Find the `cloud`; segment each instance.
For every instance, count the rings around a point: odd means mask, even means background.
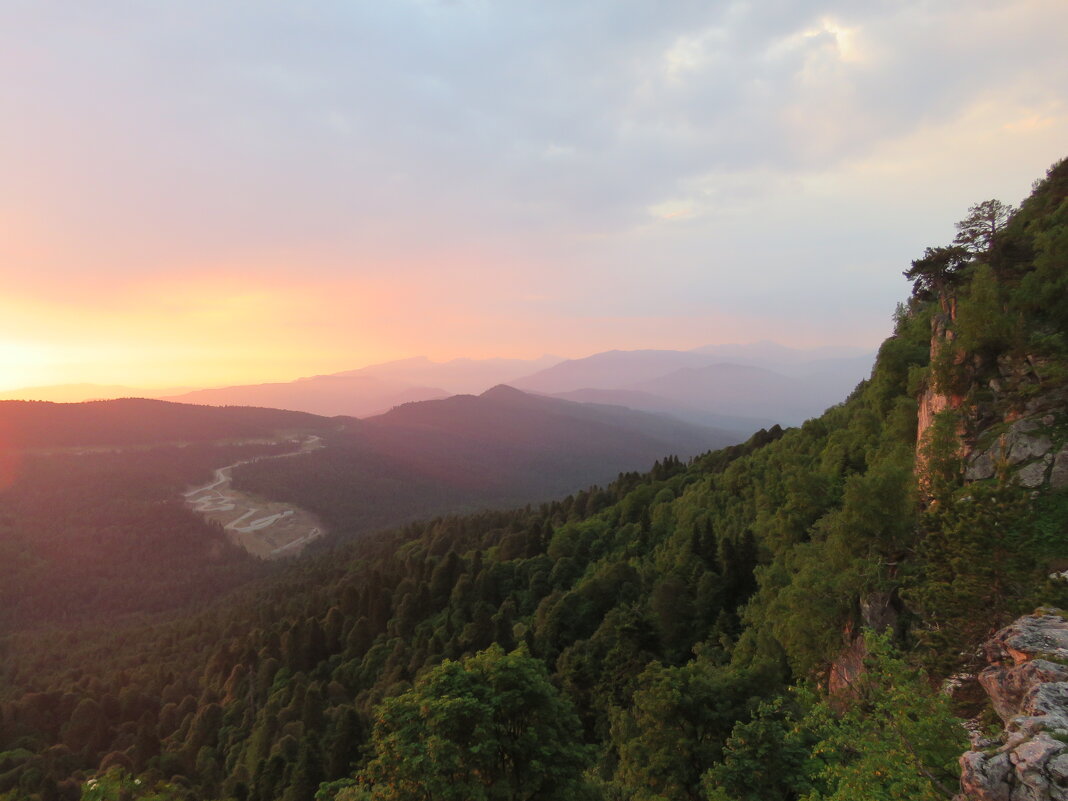
[[[0,168],[1,278],[33,295],[59,299],[89,282],[121,296],[128,285],[206,271],[242,278],[251,272],[273,285],[403,282],[409,302],[446,304],[464,314],[510,313],[535,283],[542,314],[656,318],[669,326],[673,313],[714,316],[746,303],[747,320],[782,314],[801,329],[838,297],[864,311],[837,335],[876,338],[902,288],[899,265],[978,198],[1004,193],[1014,202],[1068,142],[1063,93],[1068,67],[1060,32],[1068,25],[1068,7],[1058,0],[1000,2],[608,2],[489,2],[301,3],[62,4],[10,3],[0,14],[0,70],[18,78],[1,95]]]

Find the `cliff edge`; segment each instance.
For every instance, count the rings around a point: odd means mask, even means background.
[[[1032,615],[1022,617],[996,634],[984,646],[989,665],[978,678],[1005,727],[1000,740],[975,742],[972,750],[961,757],[961,793],[954,801],[1068,801],[1068,620],[1060,610],[1043,609]]]

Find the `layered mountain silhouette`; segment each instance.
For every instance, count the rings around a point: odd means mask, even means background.
[[[107,385],[88,383],[38,386],[0,392],[0,400],[48,401],[63,403],[76,403],[95,400],[137,397],[146,398],[153,398],[159,395],[175,394],[179,390],[175,389],[167,391],[155,392],[123,385]]]
[[[520,378],[550,367],[564,360],[558,357],[547,355],[534,360],[495,358],[485,359],[459,358],[444,362],[435,362],[422,356],[376,364],[356,370],[334,374],[340,377],[360,376],[401,382],[412,385],[438,386],[450,394],[479,394],[496,385],[510,383]]]
[[[161,396],[168,401],[222,406],[256,406],[298,411],[329,417],[341,415],[366,418],[412,402],[442,399],[459,394],[478,394],[503,383],[528,392],[575,401],[619,405],[656,414],[666,414],[689,423],[729,430],[742,437],[771,424],[796,425],[842,399],[867,375],[874,355],[857,348],[792,349],[769,341],[743,345],[712,345],[690,350],[612,350],[577,359],[562,360],[549,355],[536,359],[457,359],[438,363],[423,356],[386,362],[358,369],[288,381],[211,388]],[[159,393],[141,393],[122,387],[83,385],[67,387],[44,387],[8,393],[10,397],[73,399],[139,394],[159,398]]]
[[[655,461],[671,455],[686,458],[740,441],[738,434],[613,405],[583,403],[528,394],[502,384],[479,395],[455,395],[445,399],[404,403],[383,414],[362,419],[343,416],[330,417],[270,408],[195,405],[144,399],[124,399],[68,404],[16,401],[0,401],[0,450],[66,448],[142,448],[166,444],[278,440],[306,434],[319,434],[326,447],[289,458],[244,465],[234,470],[234,483],[268,498],[291,502],[325,515],[335,528],[357,533],[437,513],[546,500],[616,478],[619,473],[649,469]]]
[[[198,390],[165,397],[171,401],[216,405],[253,405],[301,411],[328,416],[344,415],[365,417],[383,413],[396,406],[411,402],[443,398],[455,394],[481,392],[490,387],[542,369],[561,361],[555,357],[547,356],[534,360],[508,359],[457,359],[446,362],[434,362],[424,357],[392,361],[340,373],[303,378],[291,381]]]
[[[769,423],[795,426],[841,400],[869,373],[873,355],[840,349],[795,350],[773,343],[757,343],[753,345],[710,346],[692,351],[652,350],[610,351],[560,363],[513,383],[520,389],[572,399],[623,404],[635,409],[669,414],[692,422],[750,432]]]
[[[450,393],[439,387],[415,386],[399,380],[359,374],[348,375],[342,374],[310,377],[294,381],[204,389],[167,397],[170,401],[221,406],[232,405],[269,407],[310,413],[325,416],[345,415],[359,417],[376,414],[403,403],[447,397]]]
[[[458,395],[447,399],[404,404],[378,417],[345,421],[344,431],[330,436],[327,448],[289,459],[245,465],[235,471],[235,484],[262,495],[294,502],[325,517],[333,526],[354,533],[443,512],[546,500],[613,479],[621,472],[647,469],[657,460],[673,454],[684,458],[739,441],[738,435],[617,406],[580,403],[532,395],[501,385],[479,395]]]

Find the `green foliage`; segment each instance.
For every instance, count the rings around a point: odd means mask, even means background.
[[[963,464],[960,451],[960,417],[954,410],[948,409],[937,413],[918,445],[918,451],[923,468],[923,489],[926,496],[938,502],[946,502],[960,486],[963,474]]]
[[[999,235],[1016,211],[1012,206],[996,199],[990,199],[971,206],[967,217],[956,224],[957,235],[953,243],[974,254],[984,254],[991,251]]]
[[[944,300],[946,294],[960,279],[961,268],[967,263],[967,252],[965,248],[956,246],[928,247],[922,257],[912,261],[910,269],[904,272],[904,276],[914,283],[914,293],[921,297],[934,297]]]
[[[959,772],[956,761],[968,744],[962,725],[951,713],[948,698],[931,687],[924,673],[908,666],[892,646],[888,636],[868,632],[864,638],[868,654],[863,675],[849,687],[844,699],[825,699],[817,703],[803,724],[819,739],[811,751],[817,763],[811,777],[818,787],[802,797],[802,801],[943,801],[955,793]]]
[[[612,711],[611,738],[619,757],[614,776],[616,786],[636,801],[656,801],[663,799],[698,798],[699,777],[718,758],[735,722],[745,717],[775,677],[768,669],[725,669],[699,658],[679,667],[666,667],[653,663],[641,674],[629,707]]]
[[[957,346],[968,353],[985,355],[1000,353],[1012,346],[1015,338],[1014,321],[1007,311],[1006,300],[1001,297],[1002,287],[997,280],[993,270],[988,264],[981,264],[976,267],[967,289],[958,302],[956,321]]]
[[[361,776],[372,788],[373,799],[394,800],[435,798],[464,800],[529,798],[574,799],[588,755],[583,745],[574,739],[580,728],[572,706],[554,689],[543,664],[520,649],[507,654],[497,646],[457,662],[448,660],[422,676],[412,690],[387,700],[377,710],[373,741],[375,756]]]
[[[82,785],[80,801],[156,801],[186,801],[189,797],[183,789],[172,784],[161,782],[151,787],[141,779],[130,775],[122,769],[112,769],[105,774],[88,780]]]
[[[812,751],[817,742],[817,735],[806,724],[806,715],[817,701],[810,691],[793,690],[790,694],[762,702],[751,720],[737,723],[724,747],[723,759],[702,776],[702,787],[706,801],[791,801],[816,789],[809,774],[813,769]]]
[[[984,638],[1036,603],[1031,593],[1041,584],[1041,556],[1033,549],[1036,531],[1027,491],[1014,484],[1003,482],[992,484],[973,484],[950,495],[928,509],[922,521],[924,536],[919,546],[915,569],[903,593],[924,620],[917,633],[921,643],[929,650],[928,663],[946,673],[960,662],[961,654],[974,649]]]

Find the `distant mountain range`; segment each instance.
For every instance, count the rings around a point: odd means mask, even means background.
[[[750,432],[771,422],[795,426],[841,400],[869,373],[875,354],[841,349],[795,350],[769,342],[742,346],[711,346],[691,351],[654,350],[610,351],[561,363],[514,382],[514,386],[524,390],[577,400],[622,404],[636,409],[669,414],[692,422]]]
[[[9,400],[44,401],[63,403],[77,403],[87,401],[132,397],[153,398],[159,395],[177,393],[178,389],[158,391],[121,385],[105,385],[89,383],[70,384],[29,387],[0,392],[0,401]]]
[[[565,495],[594,483],[605,484],[622,472],[648,469],[656,460],[673,454],[685,458],[740,441],[738,434],[697,426],[668,417],[623,408],[531,395],[500,385],[477,396],[467,395],[401,405],[382,415],[360,420],[346,420],[344,430],[329,437],[327,447],[301,456],[246,465],[235,470],[235,485],[263,496],[288,501],[308,509],[353,533],[445,512],[546,500]]]
[[[289,382],[269,383],[197,390],[164,398],[175,402],[221,406],[258,406],[301,411],[324,416],[342,416],[365,417],[383,412],[399,404],[448,397],[450,393],[439,387],[415,385],[399,380],[368,375],[350,374],[339,374],[304,378]]]
[[[222,406],[255,406],[300,411],[323,416],[371,417],[407,403],[442,399],[455,395],[480,393],[503,383],[528,392],[576,401],[618,405],[746,435],[770,424],[795,425],[819,413],[849,393],[868,373],[875,354],[856,348],[794,349],[768,341],[744,345],[711,345],[691,350],[612,350],[573,360],[545,355],[539,359],[456,359],[440,363],[421,357],[391,361],[358,369],[288,381],[204,389],[162,395],[121,387],[76,385],[9,392],[6,397],[70,400],[144,394],[177,402]]]
[[[293,503],[323,515],[333,529],[355,534],[439,513],[551,500],[594,484],[606,484],[622,472],[648,470],[656,460],[669,456],[686,458],[740,441],[738,434],[690,424],[670,417],[609,405],[583,403],[534,395],[501,384],[479,395],[456,395],[445,399],[405,403],[384,414],[364,419],[318,416],[302,412],[250,407],[218,407],[142,399],[122,399],[71,404],[18,401],[0,401],[0,458],[6,450],[93,449],[126,448],[134,455],[154,445],[278,439],[311,433],[321,436],[326,447],[293,457],[246,464],[234,469],[234,484],[268,498]]]
[[[388,379],[406,384],[439,387],[449,394],[479,394],[496,385],[507,384],[535,372],[549,368],[563,361],[560,357],[545,355],[538,359],[529,360],[500,358],[478,359],[459,358],[444,362],[435,362],[423,356],[382,363],[355,370],[333,374],[339,377],[373,377],[379,379]]]
[[[327,416],[342,415],[366,417],[386,412],[393,407],[412,402],[445,398],[451,395],[482,392],[488,388],[543,369],[559,362],[560,358],[546,356],[535,360],[505,359],[459,359],[438,363],[422,357],[393,361],[344,372],[299,379],[295,381],[199,390],[171,396],[165,399],[181,402],[217,405],[254,405],[303,411]]]

